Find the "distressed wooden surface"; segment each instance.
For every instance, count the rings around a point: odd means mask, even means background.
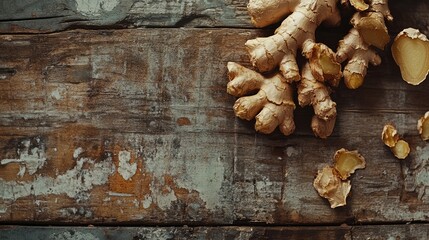
[[[41,0],[22,0],[18,1],[0,0],[0,32],[7,33],[33,33],[62,31],[66,29],[85,28],[125,28],[148,27],[220,27],[253,28],[246,10],[247,0],[213,0],[209,1],[189,0],[99,0],[55,0],[51,1]],[[429,5],[423,0],[413,0],[409,1],[389,0],[391,12],[395,18],[394,22],[388,24],[390,33],[395,34],[405,28],[412,26],[427,33]],[[344,22],[349,21],[345,18]]]
[[[429,217],[428,173],[429,163],[429,146],[418,137],[415,121],[429,108],[429,81],[417,87],[409,86],[402,81],[388,54],[384,55],[384,65],[371,70],[363,88],[353,92],[340,87],[335,94],[339,115],[334,134],[327,141],[313,137],[309,125],[311,110],[298,108],[296,112],[297,132],[287,139],[278,132],[271,135],[255,134],[252,123],[236,119],[231,108],[235,99],[225,93],[227,61],[247,62],[243,42],[261,32],[252,30],[228,29],[145,29],[129,30],[72,31],[45,35],[4,35],[0,37],[1,93],[1,152],[0,191],[1,221],[74,222],[89,223],[112,222],[165,223],[223,223],[256,222],[274,224],[322,224],[412,221],[427,221]],[[312,181],[318,169],[331,162],[333,152],[342,147],[360,150],[367,160],[367,168],[354,174],[352,192],[346,207],[331,210],[326,200],[319,197],[312,187]],[[396,160],[380,140],[380,132],[385,122],[394,122],[412,148],[412,155],[405,161]],[[35,160],[43,163],[38,170]]]
[[[411,225],[393,225],[361,226],[337,226],[315,227],[251,227],[241,226],[219,227],[125,227],[118,228],[114,227],[43,227],[13,226],[0,227],[0,238],[4,240],[26,239],[28,240],[73,239],[98,240],[120,239],[127,240],[134,240],[153,239],[162,240],[175,239],[179,240],[216,239],[243,240],[306,240],[310,239],[315,240],[337,239],[350,240],[380,240],[393,239],[398,240],[425,239],[429,238],[429,224],[413,224]]]
[[[429,81],[417,87],[404,84],[388,50],[382,53],[383,65],[370,69],[364,87],[354,91],[339,87],[332,96],[338,105],[338,119],[333,135],[325,141],[314,137],[309,127],[312,110],[299,108],[295,111],[297,130],[291,137],[284,137],[278,132],[268,135],[256,134],[253,128],[254,123],[235,119],[232,109],[235,98],[226,94],[226,62],[232,61],[250,65],[243,45],[247,39],[271,34],[272,29],[253,30],[246,12],[246,0],[226,1],[80,0],[34,0],[12,1],[0,0],[0,223],[5,224],[23,223],[30,224],[185,225],[192,227],[100,228],[53,228],[8,226],[0,229],[0,239],[13,239],[18,232],[34,239],[64,238],[73,239],[69,234],[97,239],[171,239],[285,239],[385,239],[428,239],[428,227],[429,217],[429,143],[421,141],[416,129],[417,119],[429,109]],[[311,185],[318,169],[330,163],[335,150],[343,148],[360,150],[367,161],[367,168],[352,175],[352,193],[345,208],[330,209],[326,200],[319,197]],[[388,25],[392,36],[405,27],[414,26],[428,34],[429,4],[424,0],[404,1],[393,0],[389,2],[396,21]],[[381,128],[392,121],[411,146],[411,155],[404,161],[396,160],[380,140]],[[344,26],[336,32],[321,30],[317,39],[328,42],[333,48],[348,27]],[[295,227],[254,227],[253,224],[295,225]],[[325,227],[303,227],[303,225],[330,225]],[[237,225],[225,227],[209,227],[209,225]],[[344,222],[352,226],[337,227]],[[395,225],[370,225],[366,224],[399,224]]]

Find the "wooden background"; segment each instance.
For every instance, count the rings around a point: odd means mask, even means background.
[[[284,137],[277,131],[269,136],[255,133],[252,123],[235,118],[232,109],[235,98],[226,93],[226,62],[233,61],[249,65],[244,45],[247,39],[272,34],[273,28],[253,29],[246,11],[247,0],[169,0],[165,1],[147,0],[28,0],[16,1],[0,0],[0,223],[0,239],[292,239],[429,239],[429,143],[421,140],[416,129],[417,120],[429,109],[429,80],[418,86],[406,85],[390,55],[390,44],[382,54],[382,66],[370,68],[365,84],[358,90],[349,90],[342,86],[332,94],[338,106],[338,119],[333,135],[326,140],[314,138],[309,126],[312,110],[299,108],[295,111],[297,130],[292,136]],[[358,149],[367,160],[367,169],[357,171],[352,177],[352,191],[345,207],[331,209],[327,201],[319,197],[311,185],[317,170],[331,162],[335,151],[343,147],[351,150]],[[428,34],[429,4],[423,0],[406,1],[390,0],[390,7],[396,21],[388,25],[392,37],[404,28],[412,26]],[[398,161],[379,139],[383,124],[393,122],[405,140],[411,144],[411,154],[406,160]],[[318,39],[329,43],[333,48],[348,29],[346,18],[342,27],[336,30],[320,29]]]

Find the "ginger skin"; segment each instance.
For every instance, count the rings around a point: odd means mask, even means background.
[[[376,66],[381,63],[381,59],[375,51],[367,44],[363,40],[359,32],[356,28],[352,28],[349,33],[345,36],[343,40],[340,40],[338,49],[337,50],[337,61],[342,62],[348,60],[348,62],[344,69],[343,73],[344,77],[344,82],[347,88],[352,89],[358,88],[363,84],[365,76],[366,76],[369,63]]]
[[[255,130],[267,134],[273,132],[278,125],[281,132],[285,135],[289,135],[294,131],[295,127],[293,119],[293,113],[295,106],[293,99],[293,92],[291,87],[279,73],[269,77],[265,77],[259,73],[232,62],[227,63],[228,71],[228,76],[230,80],[227,86],[227,92],[234,96],[240,97],[233,106],[236,116],[242,119],[250,120],[256,117]],[[243,96],[254,91],[259,90],[255,95],[247,96]]]
[[[319,43],[315,43],[315,29],[323,22],[329,25],[337,25],[340,21],[340,16],[336,4],[337,0],[301,0],[294,9],[288,9],[293,11],[282,23],[276,30],[274,35],[264,38],[259,38],[248,40],[245,44],[251,59],[252,65],[262,72],[270,71],[277,67],[279,67],[282,74],[288,82],[300,80],[299,69],[296,60],[297,49],[301,49],[303,55],[310,59],[311,67],[314,74],[319,81],[323,81],[326,74],[338,79],[341,77],[340,65],[336,61],[335,54],[329,52],[330,49],[324,45]],[[296,4],[296,0],[284,0],[284,4],[288,3],[292,6]],[[251,0],[248,5],[251,6],[258,0]],[[322,59],[321,54],[327,60],[322,63],[318,60]],[[329,71],[336,68],[337,73]],[[251,19],[258,19],[254,14]]]
[[[328,88],[321,82],[317,81],[311,71],[308,63],[303,66],[302,73],[302,78],[298,85],[298,97],[299,105],[303,107],[308,105],[312,105],[314,110],[315,115],[313,116],[311,125],[314,134],[321,138],[326,138],[331,135],[335,124],[336,116],[336,103],[330,99],[330,92]]]

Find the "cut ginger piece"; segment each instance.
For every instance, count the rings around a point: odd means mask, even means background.
[[[394,147],[399,140],[399,136],[397,131],[395,127],[391,124],[387,124],[383,127],[382,136],[381,138],[385,145],[389,147]]]
[[[350,181],[342,181],[333,167],[329,166],[325,166],[323,169],[318,171],[318,174],[313,183],[314,188],[315,188],[320,196],[327,199],[332,207],[330,208],[334,208],[346,205],[346,199],[351,189],[351,185]]]
[[[401,73],[403,80],[412,85],[418,85],[425,80],[429,71],[429,41],[425,35],[419,32],[419,30],[411,28],[407,28],[398,34],[394,41],[391,49],[393,57],[395,61],[400,68]]]
[[[369,5],[363,0],[350,0],[350,4],[357,10],[360,11],[364,11],[368,9],[369,7]]]
[[[353,173],[358,169],[362,169],[365,168],[366,164],[365,159],[356,151],[349,151],[343,148],[342,148],[335,153],[334,158],[334,167],[338,172],[339,176],[342,180],[346,180]]]
[[[424,141],[429,140],[429,111],[425,113],[423,117],[421,117],[418,121],[417,128],[421,137]]]
[[[408,155],[410,153],[410,149],[409,145],[406,141],[402,140],[399,140],[394,147],[391,148],[391,150],[395,156],[396,158],[401,159],[405,159]]]

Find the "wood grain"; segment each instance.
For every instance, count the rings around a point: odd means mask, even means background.
[[[57,0],[53,1],[41,0],[23,0],[19,1],[0,1],[0,33],[29,33],[52,32],[81,28],[111,28],[118,29],[142,27],[221,27],[244,28],[253,28],[246,7],[248,0],[236,0],[232,1],[224,0],[201,1],[195,0],[164,1],[150,0],[96,0],[92,1],[76,0]],[[402,1],[389,1],[390,8],[395,20],[388,24],[391,34],[395,35],[405,28],[412,26],[419,29],[427,34],[428,16],[429,6],[425,0]],[[349,18],[343,18],[343,30],[348,28]]]
[[[77,223],[200,224],[266,223],[271,224],[323,224],[425,221],[429,219],[428,173],[429,165],[429,146],[418,137],[415,121],[429,108],[429,81],[416,88],[402,82],[389,54],[383,55],[383,64],[378,68],[372,68],[363,87],[355,92],[339,87],[333,96],[338,103],[338,120],[333,136],[326,140],[315,139],[309,127],[312,112],[309,108],[296,110],[297,132],[290,137],[284,137],[279,132],[269,135],[255,134],[253,123],[235,119],[232,109],[234,98],[226,94],[226,62],[233,61],[248,64],[243,42],[248,39],[268,32],[240,29],[153,29],[135,30],[78,30],[52,34],[0,36],[0,113],[0,159],[12,159],[16,162],[0,165],[0,218],[1,222]],[[345,208],[331,209],[326,201],[318,196],[311,184],[318,168],[331,163],[334,152],[341,147],[359,150],[367,160],[367,169],[358,171],[352,178],[352,193]],[[382,126],[387,122],[393,122],[412,147],[412,155],[405,161],[396,160],[379,139]],[[35,162],[44,162],[33,175],[29,173]],[[25,166],[23,177],[17,175]],[[33,165],[22,161],[31,158]]]
[[[312,239],[316,240],[337,239],[351,240],[370,239],[378,240],[391,239],[405,240],[412,239],[427,239],[429,236],[429,225],[425,224],[414,224],[410,225],[388,225],[366,226],[354,226],[308,227],[258,227],[238,226],[216,227],[125,227],[118,228],[116,227],[39,227],[17,226],[4,226],[0,228],[0,237],[5,240],[16,239],[94,239],[102,240],[115,239],[131,240],[150,239],[175,239],[179,240],[200,239],[263,240],[279,240],[283,239],[294,240],[303,240]]]

